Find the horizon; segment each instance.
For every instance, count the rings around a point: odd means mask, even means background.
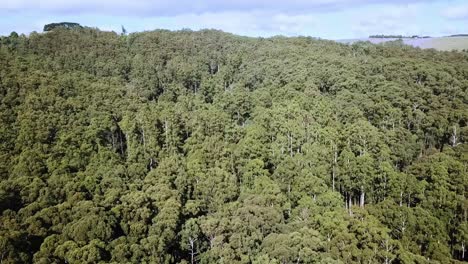
[[[196,31],[203,29],[214,29],[238,35],[253,37],[268,37],[281,35],[286,37],[303,36],[334,40],[357,39],[379,34],[409,36],[413,35],[439,37],[465,33],[468,20],[468,2],[457,0],[444,1],[438,0],[423,1],[419,0],[406,1],[370,0],[321,0],[315,1],[295,0],[286,4],[279,1],[268,1],[264,0],[250,1],[242,0],[234,3],[205,0],[195,3],[185,0],[176,3],[165,0],[141,0],[128,3],[124,1],[104,1],[94,2],[89,0],[83,1],[73,0],[66,3],[61,3],[54,0],[47,0],[39,2],[25,0],[12,0],[0,4],[0,35],[9,35],[12,31],[27,35],[33,31],[40,32],[45,24],[57,22],[75,22],[85,26],[96,27],[104,31],[121,32],[121,26],[125,27],[128,33],[160,29],[174,30],[189,29]]]
[[[408,39],[416,37],[417,38],[433,38],[456,37],[468,37],[468,34],[462,32],[456,33],[449,35],[433,36],[429,35],[420,35],[412,34],[408,35],[398,34],[387,34],[383,33],[375,35],[364,36],[360,37],[344,39],[331,39],[323,38],[315,36],[303,35],[283,35],[281,34],[265,36],[254,36],[244,35],[223,30],[224,29],[210,28],[202,28],[196,29],[186,28],[172,29],[162,28],[146,29],[139,31],[128,32],[124,25],[121,25],[121,30],[107,29],[102,29],[98,27],[91,25],[84,25],[77,23],[81,27],[85,28],[96,29],[100,31],[107,32],[113,32],[117,34],[126,34],[126,35],[135,33],[135,34],[147,32],[158,31],[163,31],[178,32],[187,30],[192,32],[211,31],[219,31],[227,34],[231,34],[242,37],[255,38],[273,38],[277,37],[292,38],[299,37],[309,38],[309,37],[321,40],[344,41],[350,41],[372,39]],[[39,33],[47,33],[48,31],[41,30],[37,31],[35,30],[27,33],[21,32],[17,32],[13,30],[9,33],[5,34],[0,34],[0,36],[8,37],[12,33],[23,34],[28,37],[32,32]],[[49,24],[72,23],[76,23],[72,21],[56,21],[43,25],[45,26]],[[124,28],[126,32],[122,32]],[[383,37],[375,37],[379,35]]]

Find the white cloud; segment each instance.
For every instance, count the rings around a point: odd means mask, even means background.
[[[188,14],[164,17],[162,21],[154,18],[144,18],[140,21],[145,25],[145,29],[152,29],[159,27],[172,29],[189,28],[196,30],[198,29],[209,28],[221,29],[225,31],[243,35],[260,36],[268,36],[280,34],[291,36],[303,34],[306,30],[314,27],[316,22],[313,15],[300,15],[254,11],[252,12],[222,12],[214,13]]]
[[[422,0],[395,0],[391,1],[387,0],[290,0],[286,1],[282,0],[177,0],[135,0],[131,1],[125,0],[70,0],[66,1],[60,0],[3,0],[0,4],[0,11],[13,11],[36,10],[43,12],[68,13],[93,13],[121,15],[175,15],[187,13],[197,13],[216,12],[249,11],[255,10],[260,11],[273,11],[285,13],[306,13],[356,7],[382,3],[401,4],[420,2],[425,2]]]
[[[447,8],[442,11],[442,16],[443,16],[449,19],[468,19],[468,4],[463,4],[465,5],[460,5],[452,6]]]
[[[420,15],[421,5],[419,4],[412,4],[410,5],[390,6],[386,6],[373,13],[367,14],[356,19],[352,26],[352,29],[355,35],[363,37],[376,34],[390,34],[405,35],[422,34],[423,29],[418,24],[414,22],[417,16]]]
[[[120,32],[120,25],[124,25],[130,32],[163,28],[174,30],[185,28],[196,30],[206,28],[215,28],[241,35],[256,36],[269,36],[281,34],[289,36],[302,35],[339,39],[344,38],[363,37],[373,34],[409,34],[430,35],[439,34],[445,23],[452,25],[461,24],[463,20],[456,21],[448,19],[441,15],[442,7],[454,4],[453,0],[425,0],[280,0],[121,0],[0,0],[0,33],[21,29],[26,33],[34,30],[41,31],[43,24],[60,21],[72,21],[88,26],[95,26],[105,30]],[[455,11],[446,10],[446,16],[461,17],[463,13],[457,7]],[[14,27],[8,23],[10,18],[15,19]],[[26,24],[22,27],[23,20]]]

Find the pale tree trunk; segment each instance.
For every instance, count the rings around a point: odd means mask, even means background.
[[[293,138],[290,131],[289,133],[288,131],[289,150],[291,158],[293,155]]]
[[[348,196],[348,195],[345,191],[344,195],[345,195],[344,201],[345,199],[345,207],[346,211],[349,211]]]
[[[395,248],[391,246],[390,247],[389,242],[387,238],[384,242],[385,250],[386,254],[387,253],[385,257],[385,262],[383,263],[387,264],[391,264],[393,262],[394,258],[393,259],[388,256],[390,253],[390,252]]]
[[[190,237],[189,240],[190,250],[191,260],[191,264],[194,264],[195,262],[195,254],[196,254],[195,250],[194,246],[195,248],[195,241],[197,240]]]
[[[363,208],[365,203],[365,195],[364,188],[365,187],[361,186],[361,190],[360,201],[360,207]]]
[[[166,118],[164,121],[164,127],[165,139],[166,147],[170,146],[169,145],[168,133],[169,131],[168,132],[169,126],[169,124]]]
[[[401,191],[400,194],[400,201],[399,206],[402,207],[403,201],[403,191]]]
[[[288,192],[287,196],[290,201],[291,186],[291,184],[289,181],[288,186]],[[291,212],[292,208],[291,207],[291,203],[289,203],[289,207],[287,211],[289,217],[291,216]]]
[[[337,157],[337,153],[336,146],[335,144],[333,148],[334,150],[333,166],[332,169],[332,190],[335,191],[335,185],[336,171]]]
[[[465,258],[465,251],[466,251],[465,247],[465,243],[463,241],[462,243],[462,258],[461,258],[464,262]]]
[[[400,215],[401,219],[402,218],[400,223],[399,227],[398,227],[401,232],[401,236],[404,236],[405,234],[407,221],[407,217],[405,215],[401,214]]]
[[[351,216],[353,215],[352,208],[352,196],[349,192],[348,201],[348,205],[349,215]]]
[[[457,146],[457,142],[458,138],[457,133],[457,127],[455,126],[453,126],[452,141],[452,147],[453,147]]]
[[[215,236],[213,234],[212,237],[211,235],[209,239],[210,249],[213,249],[214,244],[213,246]]]

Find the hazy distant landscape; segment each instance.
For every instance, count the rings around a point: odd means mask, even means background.
[[[422,38],[402,38],[403,43],[411,46],[416,47],[427,49],[433,48],[434,49],[444,51],[457,50],[461,50],[468,49],[468,37],[462,36],[460,37],[444,37]],[[399,38],[360,38],[358,39],[351,39],[337,40],[338,42],[343,43],[354,43],[360,41],[368,41],[374,44],[378,44],[386,42],[399,40]]]

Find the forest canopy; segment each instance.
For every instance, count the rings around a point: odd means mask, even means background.
[[[80,24],[71,22],[61,22],[59,23],[54,23],[46,24],[43,29],[44,32],[54,30],[52,29],[61,28],[65,28],[69,29],[78,28],[82,28],[82,26]]]
[[[151,31],[126,35],[86,28],[56,27],[47,33],[0,37],[0,263],[375,263],[460,263],[467,260],[468,217],[468,126],[468,53],[441,52],[410,47],[397,42],[375,45],[365,41],[348,45],[306,37],[247,38],[213,30]]]

